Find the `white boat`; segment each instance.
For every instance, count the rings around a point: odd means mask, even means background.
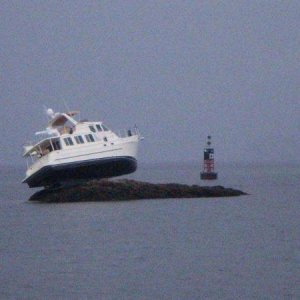
[[[76,111],[64,113],[54,113],[52,109],[48,109],[47,114],[50,119],[47,130],[35,133],[40,137],[38,142],[25,145],[23,155],[27,160],[27,167],[26,176],[22,182],[27,184],[31,187],[50,187],[74,180],[83,180],[97,178],[106,178],[118,176],[131,173],[135,171],[137,167],[137,154],[139,142],[142,138],[136,126],[133,130],[125,130],[121,133],[117,134],[110,130],[102,122],[78,121],[74,117],[80,113]]]

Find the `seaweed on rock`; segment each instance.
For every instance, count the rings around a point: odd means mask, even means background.
[[[120,201],[144,199],[155,199],[178,198],[190,198],[213,197],[224,197],[246,195],[242,191],[229,188],[225,188],[222,186],[203,187],[196,185],[189,186],[188,185],[172,183],[168,184],[157,184],[132,180],[123,179],[121,180],[95,180],[83,183],[79,185],[62,187],[50,189],[45,189],[37,192],[30,197],[29,201],[52,202],[78,202],[101,201]]]

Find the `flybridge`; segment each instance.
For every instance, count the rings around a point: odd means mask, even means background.
[[[50,119],[46,130],[37,132],[36,135],[43,137],[37,143],[24,147],[24,155],[27,159],[27,169],[26,176],[23,182],[27,183],[30,187],[56,185],[69,180],[111,177],[122,175],[134,172],[137,166],[137,155],[138,143],[142,138],[136,126],[133,130],[127,130],[125,135],[121,136],[113,132],[100,121],[95,122],[83,121],[76,121],[73,117],[79,114],[78,110],[64,113],[54,113],[53,109],[48,109],[47,114]]]
[[[72,126],[76,126],[78,122],[73,118],[72,117],[79,114],[80,113],[79,111],[75,111],[64,113],[56,113],[51,109],[47,109],[46,113],[49,118],[51,119],[49,123],[47,128],[45,130],[36,132],[35,135],[58,136],[61,132],[57,130],[57,128],[63,126],[69,121]]]
[[[54,114],[53,110],[49,109],[47,111],[47,115],[51,117],[53,119],[49,122],[49,126],[54,127],[62,126],[67,122],[69,121],[71,123],[75,126],[76,126],[78,122],[73,118],[74,116],[79,114],[80,113],[79,111],[75,111],[64,113],[58,113]]]

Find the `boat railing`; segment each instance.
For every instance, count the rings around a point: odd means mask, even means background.
[[[141,137],[140,131],[139,130],[137,126],[132,127],[134,128],[125,129],[117,131],[117,133],[118,137],[122,138],[126,138],[132,136],[136,136],[136,135],[140,137]]]
[[[37,143],[41,141],[41,138],[38,136],[34,136],[32,140],[30,140],[26,141],[23,145],[24,149],[26,146],[27,148],[32,147],[37,144]]]
[[[27,160],[27,167],[29,170],[38,169],[43,165],[48,162],[50,153],[47,154],[42,156],[40,155],[30,155],[28,156],[26,162]]]
[[[35,144],[34,143],[33,141],[27,141],[24,143],[23,144],[24,149],[26,147],[31,147]]]

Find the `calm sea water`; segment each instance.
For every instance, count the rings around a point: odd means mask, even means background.
[[[18,167],[1,167],[0,200],[0,299],[300,299],[300,203],[299,199],[300,165],[242,165],[218,165],[220,179],[213,183],[242,189],[251,195],[234,198],[149,200],[127,202],[50,204],[29,203],[27,199],[34,191],[19,183],[25,169]],[[143,165],[131,178],[155,182],[176,182],[192,184],[199,184],[199,166],[191,164]]]

